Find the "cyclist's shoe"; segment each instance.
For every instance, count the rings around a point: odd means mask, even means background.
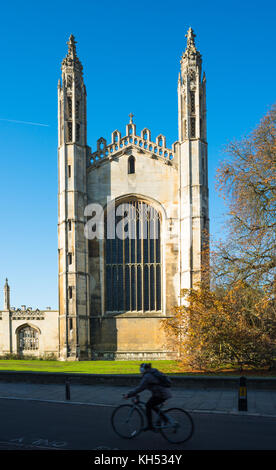
[[[147,426],[143,428],[142,427],[142,431],[145,431],[143,432],[148,431],[154,431],[154,427],[152,426]]]

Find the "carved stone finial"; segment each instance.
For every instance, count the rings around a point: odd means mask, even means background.
[[[70,57],[74,58],[76,57],[76,43],[75,38],[73,34],[71,34],[68,43],[67,41],[68,49],[68,56],[72,56]]]
[[[187,44],[186,49],[182,56],[182,61],[188,59],[195,60],[193,59],[199,60],[197,59],[201,60],[201,56],[200,52],[196,49],[195,42],[195,38],[196,36],[191,26],[188,30],[187,34],[185,36],[187,39]]]
[[[65,58],[62,62],[62,67],[74,67],[76,71],[77,70],[81,75],[82,73],[83,68],[80,61],[77,56],[76,47],[76,43],[75,38],[73,34],[71,34],[68,43],[67,41],[68,49],[67,55]]]
[[[130,120],[129,124],[133,124],[133,119],[134,115],[135,114],[131,113],[129,115]]]
[[[186,50],[187,50],[191,51],[196,52],[195,40],[193,39],[196,37],[195,33],[194,33],[192,28],[190,27],[188,30],[187,34],[184,36],[187,37],[187,46]]]

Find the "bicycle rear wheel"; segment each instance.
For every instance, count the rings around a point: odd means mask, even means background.
[[[143,416],[139,409],[131,405],[125,404],[127,405],[122,405],[116,408],[113,412],[111,418],[111,422],[114,432],[125,439],[131,439],[137,436],[141,431],[143,427]]]
[[[172,408],[164,411],[163,412],[168,419],[168,423],[161,422],[163,423],[160,429],[161,433],[165,439],[171,443],[182,443],[186,441],[192,437],[194,430],[194,425],[193,420],[189,413],[183,409],[177,408]]]

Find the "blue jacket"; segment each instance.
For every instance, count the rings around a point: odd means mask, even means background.
[[[139,385],[134,389],[127,393],[128,396],[131,397],[147,389],[151,391],[152,392],[152,396],[160,398],[162,398],[165,400],[171,397],[172,395],[169,389],[169,388],[160,385],[158,378],[153,375],[154,371],[158,370],[156,369],[149,369],[151,370],[145,372]]]

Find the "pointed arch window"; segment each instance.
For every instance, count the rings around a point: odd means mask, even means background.
[[[135,172],[135,158],[132,156],[130,156],[128,160],[128,174],[134,174]]]
[[[25,326],[19,330],[18,336],[19,342],[19,350],[21,351],[25,351],[38,350],[39,348],[39,332],[34,328],[28,325]]]
[[[136,200],[124,202],[117,206],[116,211],[115,238],[107,239],[107,230],[105,225],[105,311],[112,313],[161,311],[161,243],[160,236],[161,218],[159,213],[156,209],[144,202]]]

